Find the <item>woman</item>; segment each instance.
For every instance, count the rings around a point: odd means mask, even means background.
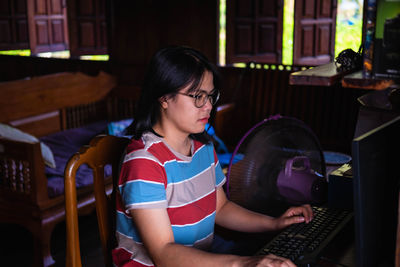
[[[157,52],[152,59],[149,66],[133,126],[133,139],[127,150],[120,174],[117,210],[117,233],[118,247],[113,251],[114,263],[118,266],[252,266],[295,266],[289,260],[273,255],[258,257],[249,257],[211,253],[207,251],[212,243],[215,223],[229,229],[248,232],[257,232],[277,230],[294,223],[308,222],[313,218],[310,206],[290,208],[278,219],[249,211],[227,200],[222,187],[225,179],[212,144],[204,128],[213,113],[213,106],[219,99],[219,78],[216,69],[200,52],[188,47],[167,47]]]

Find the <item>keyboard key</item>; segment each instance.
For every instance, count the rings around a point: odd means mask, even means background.
[[[325,207],[313,207],[314,219],[308,224],[304,223],[296,224],[290,226],[284,230],[260,250],[257,254],[258,255],[271,253],[280,256],[291,259],[296,264],[305,264],[315,262],[317,258],[327,244],[332,240],[334,236],[340,232],[353,216],[352,212],[344,210],[324,208]]]

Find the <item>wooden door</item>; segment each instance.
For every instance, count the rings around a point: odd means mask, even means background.
[[[107,38],[106,7],[106,0],[68,0],[68,19],[70,34],[69,32],[70,48],[70,53],[72,57],[82,55],[107,54]]]
[[[294,38],[293,55],[293,65],[303,65],[314,66],[331,62],[334,60],[335,38],[336,19],[337,7],[337,0],[296,0],[295,3]]]
[[[26,11],[27,9],[26,0],[0,0],[0,50],[8,50],[25,49],[29,49],[29,40],[27,19],[27,15]]]
[[[32,54],[36,54],[42,52],[59,51],[68,49],[68,33],[66,17],[66,4],[65,0],[27,0],[27,8],[29,31],[29,40],[31,52]]]
[[[248,62],[253,61],[265,63],[281,63],[282,57],[283,0],[228,0],[226,3],[226,43],[227,63],[244,62]]]

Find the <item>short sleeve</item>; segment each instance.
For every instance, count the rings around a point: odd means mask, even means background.
[[[142,154],[136,151],[130,154],[126,155],[121,170],[119,184],[119,190],[126,210],[137,208],[167,208],[166,191],[166,187],[165,172],[162,166],[150,155]]]
[[[225,174],[224,174],[217,156],[215,149],[213,148],[214,159],[215,165],[215,169],[216,183],[216,187],[220,187],[223,186],[226,180]]]

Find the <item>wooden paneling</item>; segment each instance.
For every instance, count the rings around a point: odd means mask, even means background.
[[[234,103],[235,107],[231,117],[225,119],[223,130],[220,137],[230,148],[234,148],[246,131],[262,120],[272,115],[280,114],[286,116],[294,117],[301,120],[313,130],[322,145],[323,149],[350,153],[351,146],[359,108],[357,98],[367,91],[353,88],[344,88],[338,83],[331,86],[289,86],[289,76],[294,70],[284,68],[268,69],[242,69],[223,67],[221,71],[225,82],[225,88],[221,91],[222,96],[221,103]],[[241,85],[236,88],[237,84]]]
[[[293,59],[293,64],[311,66],[319,65],[331,62],[334,58],[334,50],[335,38],[336,12],[337,0],[323,0],[319,1],[315,0],[295,0],[295,17],[294,36]]]
[[[66,71],[73,72],[79,71],[91,75],[97,75],[99,71],[111,72],[110,64],[106,61],[94,61],[70,59],[51,58],[33,57],[24,57],[18,56],[0,55],[0,82],[9,81],[31,77],[44,75],[53,73],[66,72]]]
[[[256,61],[266,63],[280,63],[282,54],[283,5],[281,0],[276,1],[268,0],[236,0],[232,1],[227,1],[227,42],[227,63]]]
[[[106,9],[106,2],[103,0],[68,0],[68,20],[70,32],[69,31],[70,49],[71,56],[102,54],[108,54],[107,41],[108,35]]]
[[[25,49],[29,48],[28,27],[26,9],[27,11],[26,0],[2,0],[0,3],[0,50],[6,50]]]
[[[118,77],[121,85],[127,87],[133,88],[134,86],[141,85],[146,67],[154,53],[162,47],[169,45],[185,45],[193,47],[203,52],[212,62],[217,63],[218,42],[217,37],[217,22],[218,0],[203,0],[199,1],[175,0],[166,1],[162,0],[142,1],[122,0],[112,1],[112,3],[111,36],[107,39],[111,42],[108,46],[110,50],[110,60],[114,67],[114,72]]]

